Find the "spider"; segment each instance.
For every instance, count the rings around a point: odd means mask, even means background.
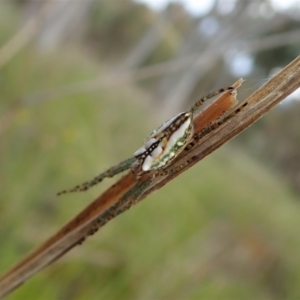
[[[153,131],[143,144],[133,155],[133,156],[110,168],[91,180],[78,185],[71,189],[61,191],[56,195],[61,195],[67,193],[85,191],[99,183],[106,178],[111,178],[120,173],[126,170],[131,169],[137,180],[146,172],[157,171],[158,175],[163,175],[165,168],[169,166],[172,162],[186,147],[193,139],[194,131],[193,117],[196,110],[207,100],[226,91],[233,91],[235,87],[226,87],[212,92],[203,97],[194,104],[189,111],[180,113],[173,117],[163,124],[157,129]]]

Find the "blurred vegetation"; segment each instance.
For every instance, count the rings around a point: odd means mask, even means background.
[[[30,280],[7,299],[300,299],[300,270],[299,199],[290,188],[289,178],[299,171],[299,104],[281,106],[258,124],[256,128],[242,135],[240,141],[222,148],[172,183],[140,204],[111,222],[82,245]],[[122,55],[155,18],[155,13],[144,6],[126,2],[99,1],[91,19],[94,24],[87,37],[94,41],[93,52],[100,52],[97,60],[83,51],[66,48],[53,52],[39,51],[34,41],[23,49],[0,70],[1,99],[0,104],[0,179],[1,200],[0,204],[1,274],[45,240],[82,209],[114,180],[108,180],[87,193],[77,194],[56,198],[56,192],[92,177],[108,167],[132,155],[146,135],[158,124],[150,104],[148,91],[134,84],[102,88],[92,92],[61,97],[35,103],[24,103],[24,96],[45,89],[91,79],[108,72],[106,52],[112,62],[115,55]],[[16,30],[23,15],[17,8],[1,3],[0,47],[4,45]],[[193,20],[184,20],[182,31],[173,29],[162,48],[171,54],[154,53],[146,59],[153,62],[170,56]],[[274,161],[270,170],[263,160]],[[256,153],[258,159],[251,158],[246,152]],[[248,145],[248,152],[240,144]]]
[[[136,3],[130,0],[122,1],[98,1],[94,2],[91,16],[88,21],[88,25],[86,30],[85,41],[90,49],[94,49],[95,54],[112,62],[122,58],[136,44],[149,28],[159,21],[159,15],[144,4]],[[164,38],[144,60],[140,65],[149,65],[170,59],[176,52],[184,39],[184,35],[191,30],[193,21],[181,5],[175,4],[170,4],[166,12],[169,21],[172,25],[164,35]]]

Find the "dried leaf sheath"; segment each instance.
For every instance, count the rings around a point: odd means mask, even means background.
[[[77,216],[72,220],[57,233],[21,262],[0,279],[0,296],[10,290],[6,291],[2,289],[2,282],[8,288],[25,281],[27,279],[46,266],[50,264],[77,244],[82,243],[85,238],[93,233],[106,222],[103,222],[103,217],[109,219],[111,212],[110,207],[115,215],[129,208],[136,199],[134,199],[136,190],[139,191],[140,187],[147,186],[149,182],[148,174],[142,175],[138,183],[130,171],[128,173],[99,197]],[[217,115],[216,119],[222,113],[216,109],[217,103],[222,104],[222,110],[228,111],[236,102],[235,97],[230,94],[230,92],[226,92],[215,100],[216,105],[212,105],[206,108],[200,115],[205,121],[209,119],[212,120],[212,115]],[[151,186],[155,185],[156,181],[152,181]],[[200,129],[198,125],[197,130]]]

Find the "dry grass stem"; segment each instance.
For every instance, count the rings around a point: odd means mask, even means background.
[[[37,249],[0,278],[0,297],[5,296],[41,270],[62,256],[76,245],[82,243],[86,237],[92,234],[105,224],[103,216],[108,220],[129,208],[133,204],[143,199],[152,192],[160,188],[200,160],[244,130],[260,118],[300,86],[300,57],[298,57],[247,99],[233,108],[236,102],[235,93],[226,92],[197,116],[194,121],[196,130],[200,138],[193,140],[193,146],[181,153],[174,163],[169,168],[176,170],[168,175],[152,179],[146,174],[137,181],[130,172],[109,188],[100,196],[66,225]],[[242,80],[235,82],[235,89],[241,85]],[[226,111],[225,117],[219,117]],[[185,167],[176,169],[179,165]],[[140,198],[137,197],[142,194]]]

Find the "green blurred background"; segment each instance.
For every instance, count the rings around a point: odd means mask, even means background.
[[[85,193],[72,194],[57,198],[56,192],[91,178],[107,168],[132,155],[148,134],[165,120],[186,109],[201,96],[213,89],[229,85],[242,76],[247,80],[239,90],[238,99],[244,99],[278,70],[298,55],[300,47],[300,10],[298,1],[285,1],[285,6],[279,1],[204,1],[200,12],[190,7],[191,1],[172,2],[159,11],[146,4],[129,0],[111,1],[83,0],[48,1],[0,0],[0,239],[0,274],[4,272],[53,234],[116,179],[109,179]],[[300,181],[300,110],[299,93],[295,93],[255,125],[159,191],[108,224],[95,235],[34,277],[6,299],[300,299],[300,209],[299,205]]]

